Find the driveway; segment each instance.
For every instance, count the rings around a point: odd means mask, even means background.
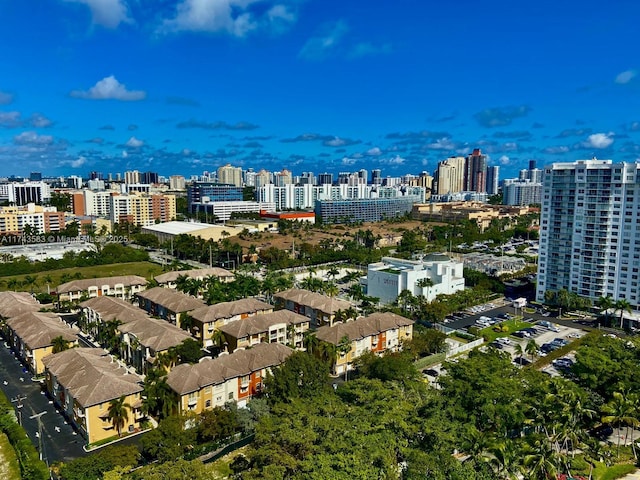
[[[22,424],[31,440],[37,448],[39,447],[38,428],[37,420],[29,417],[45,412],[41,417],[42,427],[43,458],[50,464],[57,461],[68,461],[86,454],[81,447],[85,444],[84,438],[72,428],[56,410],[51,400],[45,395],[40,383],[31,380],[31,375],[16,358],[10,348],[0,338],[0,388],[10,400],[15,399],[16,415],[20,417]],[[16,408],[19,403],[23,404],[21,408]]]

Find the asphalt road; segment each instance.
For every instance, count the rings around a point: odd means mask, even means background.
[[[82,448],[85,443],[84,438],[67,423],[62,415],[57,412],[51,400],[45,395],[40,383],[31,380],[31,375],[16,358],[10,348],[5,345],[4,341],[0,339],[0,388],[10,400],[21,398],[22,408],[17,408],[18,402],[13,402],[16,407],[16,415],[20,417],[23,425],[29,437],[36,447],[39,448],[38,427],[37,419],[29,417],[45,412],[40,418],[42,423],[42,432],[43,458],[50,464],[57,461],[68,461],[86,454]]]

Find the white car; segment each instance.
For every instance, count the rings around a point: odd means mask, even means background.
[[[495,340],[495,341],[504,345],[509,345],[511,344],[511,340],[509,338],[505,337],[500,337]]]

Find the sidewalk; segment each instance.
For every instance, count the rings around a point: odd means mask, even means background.
[[[640,480],[640,470],[637,470],[633,473],[631,473],[625,476],[626,477],[621,477],[621,480]]]

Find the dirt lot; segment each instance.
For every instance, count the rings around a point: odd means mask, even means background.
[[[316,245],[326,242],[335,242],[350,238],[359,230],[370,230],[374,236],[380,236],[380,246],[396,245],[400,239],[404,231],[426,226],[421,221],[407,221],[399,223],[378,222],[372,223],[366,223],[357,227],[340,225],[324,226],[313,226],[307,231],[302,230],[293,234],[285,234],[264,232],[252,234],[246,238],[235,237],[234,241],[247,248],[252,244],[259,248],[275,247],[281,249],[291,249],[294,240],[297,246],[304,242]]]

